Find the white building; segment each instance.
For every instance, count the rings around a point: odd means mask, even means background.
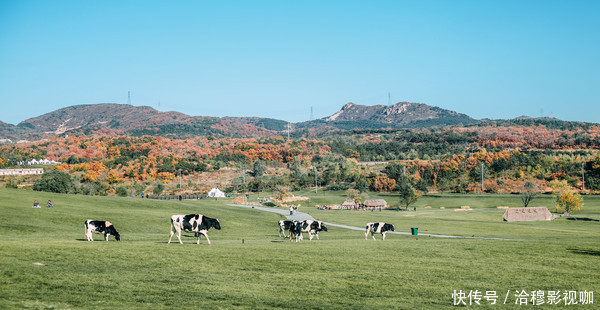
[[[38,160],[34,159],[27,161],[21,161],[16,164],[20,165],[57,165],[62,163],[57,161],[51,160],[49,160],[45,158],[44,159]]]
[[[28,169],[0,169],[0,176],[17,175],[40,175],[44,173],[44,172],[43,168],[32,168]]]
[[[208,197],[225,197],[225,196],[224,192],[223,192],[217,188],[212,188],[208,193]]]

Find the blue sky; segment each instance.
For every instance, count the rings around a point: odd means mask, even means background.
[[[349,102],[365,105],[388,104],[388,93],[393,103],[402,101],[419,102],[464,113],[475,118],[513,118],[521,115],[548,116],[574,121],[600,122],[600,1],[310,1],[60,1],[0,0],[0,120],[12,124],[71,105],[108,102],[127,103],[130,90],[132,105],[148,105],[163,111],[176,111],[197,116],[260,116],[295,122],[309,120],[312,106],[314,119],[329,116]]]

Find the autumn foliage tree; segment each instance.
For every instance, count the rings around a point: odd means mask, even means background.
[[[395,188],[396,184],[396,180],[392,179],[385,175],[379,175],[374,178],[372,182],[372,189],[378,192],[390,192]]]
[[[365,200],[367,196],[366,193],[361,193],[359,190],[355,189],[349,189],[345,191],[345,192],[347,199],[349,199],[353,200],[358,203]]]
[[[274,192],[275,196],[275,198],[279,200],[283,200],[289,196],[290,194],[290,187],[286,186],[277,186]]]
[[[556,202],[556,210],[560,212],[564,212],[565,214],[570,215],[570,212],[580,210],[583,206],[583,201],[582,197],[578,194],[574,193],[570,191],[566,191],[561,193],[557,195]]]

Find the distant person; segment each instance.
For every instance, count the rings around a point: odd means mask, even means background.
[[[39,204],[36,199],[35,201],[34,199],[33,208],[40,208]]]
[[[144,197],[144,193],[142,190],[141,195],[142,200]]]
[[[53,208],[53,204],[50,199],[49,201],[48,199],[48,206],[49,208]]]

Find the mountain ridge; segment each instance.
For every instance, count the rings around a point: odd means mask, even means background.
[[[66,107],[25,120],[16,125],[0,122],[0,139],[37,140],[60,135],[106,135],[110,134],[131,135],[153,135],[177,138],[184,138],[201,135],[219,137],[256,137],[280,135],[289,131],[295,131],[296,135],[309,137],[341,130],[417,128],[470,125],[480,123],[486,120],[476,120],[465,114],[421,103],[401,102],[389,105],[380,105],[366,106],[350,102],[346,104],[336,113],[320,119],[295,123],[270,118],[256,117],[227,117],[193,116],[173,111],[162,112],[148,106],[137,106],[113,103],[83,104]],[[511,121],[561,121],[557,119],[535,118],[521,116]],[[507,123],[512,120],[502,120]]]
[[[258,136],[273,136],[276,131],[230,119],[205,116],[190,116],[186,114],[174,111],[162,112],[148,106],[136,106],[124,104],[108,103],[100,103],[98,104],[85,104],[66,107],[25,120],[16,125],[4,123],[0,124],[0,137],[13,138],[19,139],[23,138],[36,140],[42,138],[66,134],[76,135],[107,134],[156,135],[171,137],[187,137],[196,135],[249,137]]]

